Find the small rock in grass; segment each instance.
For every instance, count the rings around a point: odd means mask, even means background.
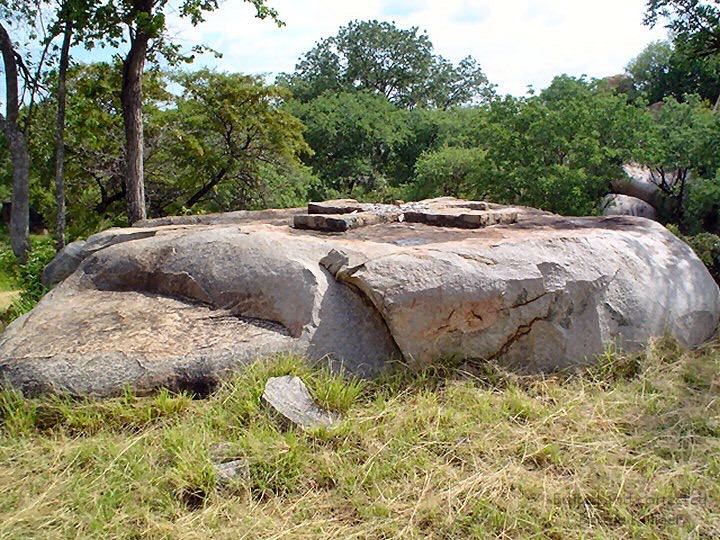
[[[213,467],[218,485],[225,486],[232,483],[249,477],[250,472],[248,462],[243,459],[237,459],[235,460],[222,463],[214,463]]]
[[[320,408],[314,402],[302,380],[296,376],[271,377],[267,382],[262,397],[263,402],[277,412],[284,419],[294,425],[304,429],[330,426],[338,421],[339,417],[333,413]]]

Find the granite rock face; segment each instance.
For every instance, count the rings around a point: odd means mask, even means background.
[[[681,176],[681,171],[668,171],[662,174],[648,167],[633,163],[625,163],[622,168],[624,173],[623,177],[613,179],[611,183],[612,192],[605,197],[601,206],[604,215],[628,215],[648,218],[654,220],[658,220],[658,211],[662,208],[664,196],[660,186],[670,188],[678,182],[687,181]]]
[[[657,221],[658,217],[657,211],[653,206],[642,200],[631,196],[619,194],[608,194],[604,199],[602,204],[603,214],[607,216],[612,215],[623,215],[641,217]]]
[[[0,381],[30,394],[54,391],[105,396],[118,394],[127,386],[142,394],[160,387],[187,388],[201,393],[244,364],[276,352],[295,352],[312,360],[329,360],[360,376],[374,376],[393,358],[401,358],[412,368],[446,357],[489,359],[525,372],[550,371],[592,362],[611,343],[630,350],[643,346],[651,337],[672,334],[689,346],[697,346],[714,334],[720,314],[720,291],[705,268],[689,247],[658,224],[638,217],[566,218],[531,209],[444,198],[417,203],[364,206],[353,201],[333,201],[314,216],[381,216],[341,233],[292,226],[306,212],[299,209],[150,220],[134,228],[109,230],[58,256],[54,264],[70,274],[28,314],[9,325],[0,340]],[[411,221],[404,217],[414,212],[431,216]]]

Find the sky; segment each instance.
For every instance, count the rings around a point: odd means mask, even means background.
[[[293,71],[298,59],[321,39],[335,35],[340,27],[353,20],[393,21],[398,28],[417,27],[428,34],[436,53],[456,63],[469,54],[475,58],[500,94],[526,95],[529,85],[537,90],[547,87],[555,76],[563,74],[598,78],[623,72],[625,66],[649,43],[667,37],[663,27],[651,29],[641,24],[647,0],[277,0],[267,0],[267,4],[277,10],[285,26],[279,29],[272,21],[256,19],[253,5],[239,0],[226,0],[217,11],[207,15],[205,22],[195,27],[175,16],[168,18],[171,28],[179,42],[188,46],[201,42],[222,53],[221,60],[206,54],[196,61],[196,65],[216,67],[220,70],[265,75],[271,78],[280,73]]]

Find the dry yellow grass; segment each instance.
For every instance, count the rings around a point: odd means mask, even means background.
[[[230,538],[234,539],[377,538],[720,538],[720,344],[687,354],[665,339],[640,356],[607,355],[596,370],[567,377],[519,377],[485,365],[433,369],[421,374],[390,376],[376,384],[343,383],[326,374],[308,370],[296,359],[280,359],[269,366],[256,365],[203,401],[164,394],[151,398],[124,397],[102,403],[49,399],[25,401],[10,392],[1,393],[2,435],[0,439],[0,538]],[[335,429],[311,433],[281,430],[259,404],[259,395],[268,376],[280,373],[299,373],[326,405],[344,411],[344,422]],[[246,460],[249,474],[231,485],[218,486],[210,461],[220,458]]]
[[[19,295],[20,291],[11,290],[13,291],[0,291],[0,311],[6,310]]]

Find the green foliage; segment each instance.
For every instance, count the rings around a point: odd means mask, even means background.
[[[665,27],[671,31],[676,41],[687,46],[698,56],[710,56],[720,53],[720,10],[717,0],[706,1],[690,0],[647,0],[647,11],[644,21],[647,25],[654,26],[660,20],[665,20]]]
[[[489,98],[492,94],[492,88],[477,62],[471,57],[464,58],[456,68],[447,60],[433,54],[433,46],[426,34],[419,34],[417,26],[407,29],[397,28],[394,23],[372,21],[352,21],[346,26],[340,28],[337,35],[322,40],[300,60],[294,73],[284,75],[281,80],[290,87],[295,97],[304,102],[310,101],[326,93],[368,92],[378,94],[400,108],[412,108],[426,106],[444,108]]]
[[[64,174],[67,209],[68,236],[70,240],[89,235],[103,227],[126,224],[124,199],[125,191],[124,134],[120,98],[117,91],[121,76],[119,63],[76,64],[69,70],[67,85],[67,110],[65,136],[67,148]],[[35,113],[38,120],[33,126],[30,137],[33,170],[31,196],[32,206],[42,213],[46,224],[55,224],[54,187],[51,182],[54,175],[54,117],[56,105],[52,97],[37,104]],[[146,138],[149,154],[158,137],[152,119],[168,96],[162,74],[158,70],[148,69],[145,74],[144,94],[147,119]],[[150,173],[154,165],[149,158],[146,162]]]
[[[610,180],[621,174],[620,165],[632,156],[651,121],[648,114],[598,83],[564,76],[556,78],[550,86],[538,95],[525,98],[506,97],[491,103],[487,110],[459,111],[447,117],[451,123],[446,136],[446,149],[426,153],[416,162],[416,184],[411,188],[417,195],[451,193],[489,199],[499,203],[524,204],[568,215],[586,215],[594,212],[601,197],[609,191]],[[439,186],[432,186],[433,178],[439,182]]]
[[[43,269],[55,255],[55,250],[53,239],[48,236],[37,237],[32,239],[33,249],[25,264],[19,265],[17,274],[18,276],[18,284],[21,288],[23,292],[22,296],[31,301],[37,302],[44,295],[47,290],[41,283],[41,277]]]
[[[145,71],[145,183],[151,217],[184,211],[197,212],[303,205],[317,188],[318,180],[299,160],[299,155],[312,153],[302,137],[303,124],[281,106],[286,96],[286,90],[264,84],[259,78],[235,74],[216,73],[208,70],[176,74],[172,79],[185,91],[180,96],[172,95],[166,89],[170,75],[151,69]],[[100,63],[73,66],[68,76],[68,109],[66,135],[68,150],[65,169],[68,233],[70,239],[87,236],[106,227],[126,225],[124,198],[125,194],[124,133],[120,100],[116,90],[120,76],[117,65]],[[53,176],[54,101],[48,98],[36,106],[36,125],[32,130],[33,178],[31,194],[32,205],[42,213],[45,223],[55,223],[54,189],[50,181]]]
[[[684,241],[688,243],[707,267],[716,282],[720,285],[720,236],[707,232],[703,232],[698,234],[689,236],[680,236]]]
[[[716,151],[720,142],[720,117],[696,96],[687,95],[682,103],[671,97],[665,99],[661,107],[652,112],[653,121],[644,138],[644,143],[635,154],[637,160],[651,167],[655,172],[658,186],[663,195],[662,217],[665,221],[676,223],[684,230],[696,230],[705,221],[712,218],[713,208],[718,202],[714,179],[720,169],[720,157]]]
[[[683,224],[691,234],[697,233],[701,231],[705,231],[716,234],[720,234],[720,168],[714,179],[697,178],[690,181],[688,200]]]
[[[412,187],[412,198],[422,199],[443,196],[451,196],[461,198],[486,198],[486,184],[490,177],[490,165],[486,159],[486,153],[480,148],[446,147],[439,150],[425,153],[417,160],[415,168],[416,180]]]
[[[695,94],[714,103],[720,94],[720,57],[706,57],[700,58],[691,54],[686,48],[666,41],[658,41],[650,44],[626,66],[626,71],[630,76],[635,88],[645,99],[649,103],[657,103],[670,96],[681,102],[686,94]]]
[[[609,191],[610,180],[621,174],[620,165],[632,155],[649,121],[644,112],[627,103],[623,98],[592,82],[563,76],[557,77],[549,87],[538,95],[523,99],[508,98],[491,106],[487,124],[480,133],[480,146],[486,149],[494,168],[491,186],[491,197],[498,202],[511,202],[525,204],[564,214],[575,215],[588,215],[594,212],[601,197]]]
[[[53,240],[50,236],[31,237],[33,249],[28,256],[27,262],[19,265],[10,251],[3,243],[3,248],[0,252],[0,273],[6,276],[12,276],[13,285],[20,290],[20,294],[0,316],[0,320],[5,324],[31,310],[48,290],[41,282],[42,272],[44,268],[52,259],[55,255],[55,248]]]
[[[288,109],[305,124],[305,139],[315,153],[305,161],[316,171],[322,181],[324,190],[333,190],[337,193],[348,193],[361,186],[365,192],[375,190],[389,174],[397,146],[403,143],[408,133],[403,112],[381,95],[368,92],[343,93],[326,93],[307,103],[291,102]]]
[[[172,106],[155,115],[159,137],[153,162],[158,164],[158,169],[147,172],[147,183],[151,204],[156,215],[176,212],[182,207],[206,211],[215,211],[285,205],[305,202],[312,179],[302,167],[298,156],[312,152],[304,140],[300,121],[279,106],[288,95],[281,88],[264,84],[260,78],[236,74],[219,73],[204,69],[187,73],[176,73],[173,78],[183,88],[183,94],[172,101]]]

